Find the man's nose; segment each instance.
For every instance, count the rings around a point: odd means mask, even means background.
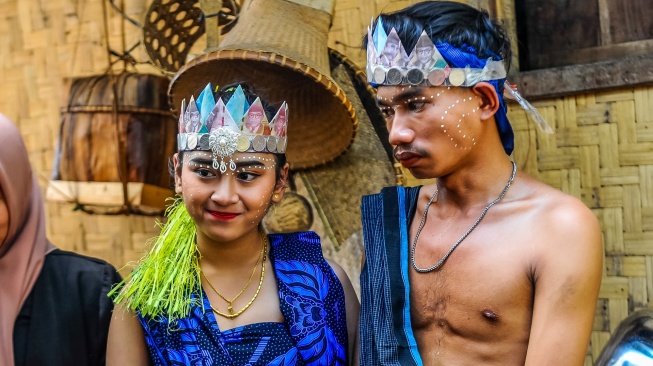
[[[400,111],[396,111],[392,123],[389,127],[389,140],[390,144],[394,146],[411,143],[413,141],[415,134],[414,130],[411,127],[406,118],[401,115]]]

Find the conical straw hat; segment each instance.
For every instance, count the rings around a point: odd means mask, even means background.
[[[331,16],[328,12],[284,0],[249,0],[244,5],[237,24],[224,38],[216,51],[208,52],[189,62],[180,69],[170,84],[169,93],[173,109],[178,112],[182,99],[197,96],[208,82],[221,86],[236,83],[246,83],[252,86],[261,98],[278,106],[284,101],[288,102],[289,112],[287,157],[292,169],[310,168],[329,162],[344,153],[352,143],[356,133],[357,123],[355,111],[346,95],[330,75],[330,70],[327,37]]]

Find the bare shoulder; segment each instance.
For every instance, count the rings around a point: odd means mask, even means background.
[[[522,210],[531,221],[529,227],[533,228],[533,234],[545,239],[543,244],[548,248],[552,249],[556,248],[568,251],[575,248],[581,252],[591,251],[595,254],[602,253],[600,225],[596,216],[584,203],[577,198],[538,181],[522,173],[519,181],[522,186],[520,198]]]
[[[564,233],[568,231],[585,230],[590,231],[599,230],[598,220],[594,214],[582,201],[575,197],[538,181],[523,174],[522,179],[523,184],[527,186],[526,193],[523,198],[531,203],[529,206],[532,208],[536,218],[541,224],[554,232],[560,232]]]
[[[348,283],[351,287],[351,282],[347,274],[343,268],[336,262],[330,259],[325,259],[328,264],[329,264],[340,281],[342,283],[343,287]]]

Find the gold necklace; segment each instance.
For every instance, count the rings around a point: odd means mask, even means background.
[[[265,271],[265,264],[267,256],[267,237],[262,233],[263,242],[263,246],[259,260],[262,259],[261,270],[261,274],[258,287],[253,297],[240,311],[233,313],[233,309],[232,302],[236,300],[244,291],[249,285],[257,267],[259,262],[258,259],[246,286],[231,300],[229,300],[222,295],[212,284],[204,273],[200,268],[205,279],[213,291],[229,304],[227,308],[230,314],[220,312],[211,305],[211,309],[217,314],[226,318],[232,319],[240,315],[248,308],[249,308],[257,297],[262,287]]]

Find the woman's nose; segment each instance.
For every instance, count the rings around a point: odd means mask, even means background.
[[[215,188],[211,197],[212,200],[220,205],[225,206],[238,202],[238,196],[236,190],[236,183],[234,178],[232,174],[223,174],[220,178],[216,184]]]

